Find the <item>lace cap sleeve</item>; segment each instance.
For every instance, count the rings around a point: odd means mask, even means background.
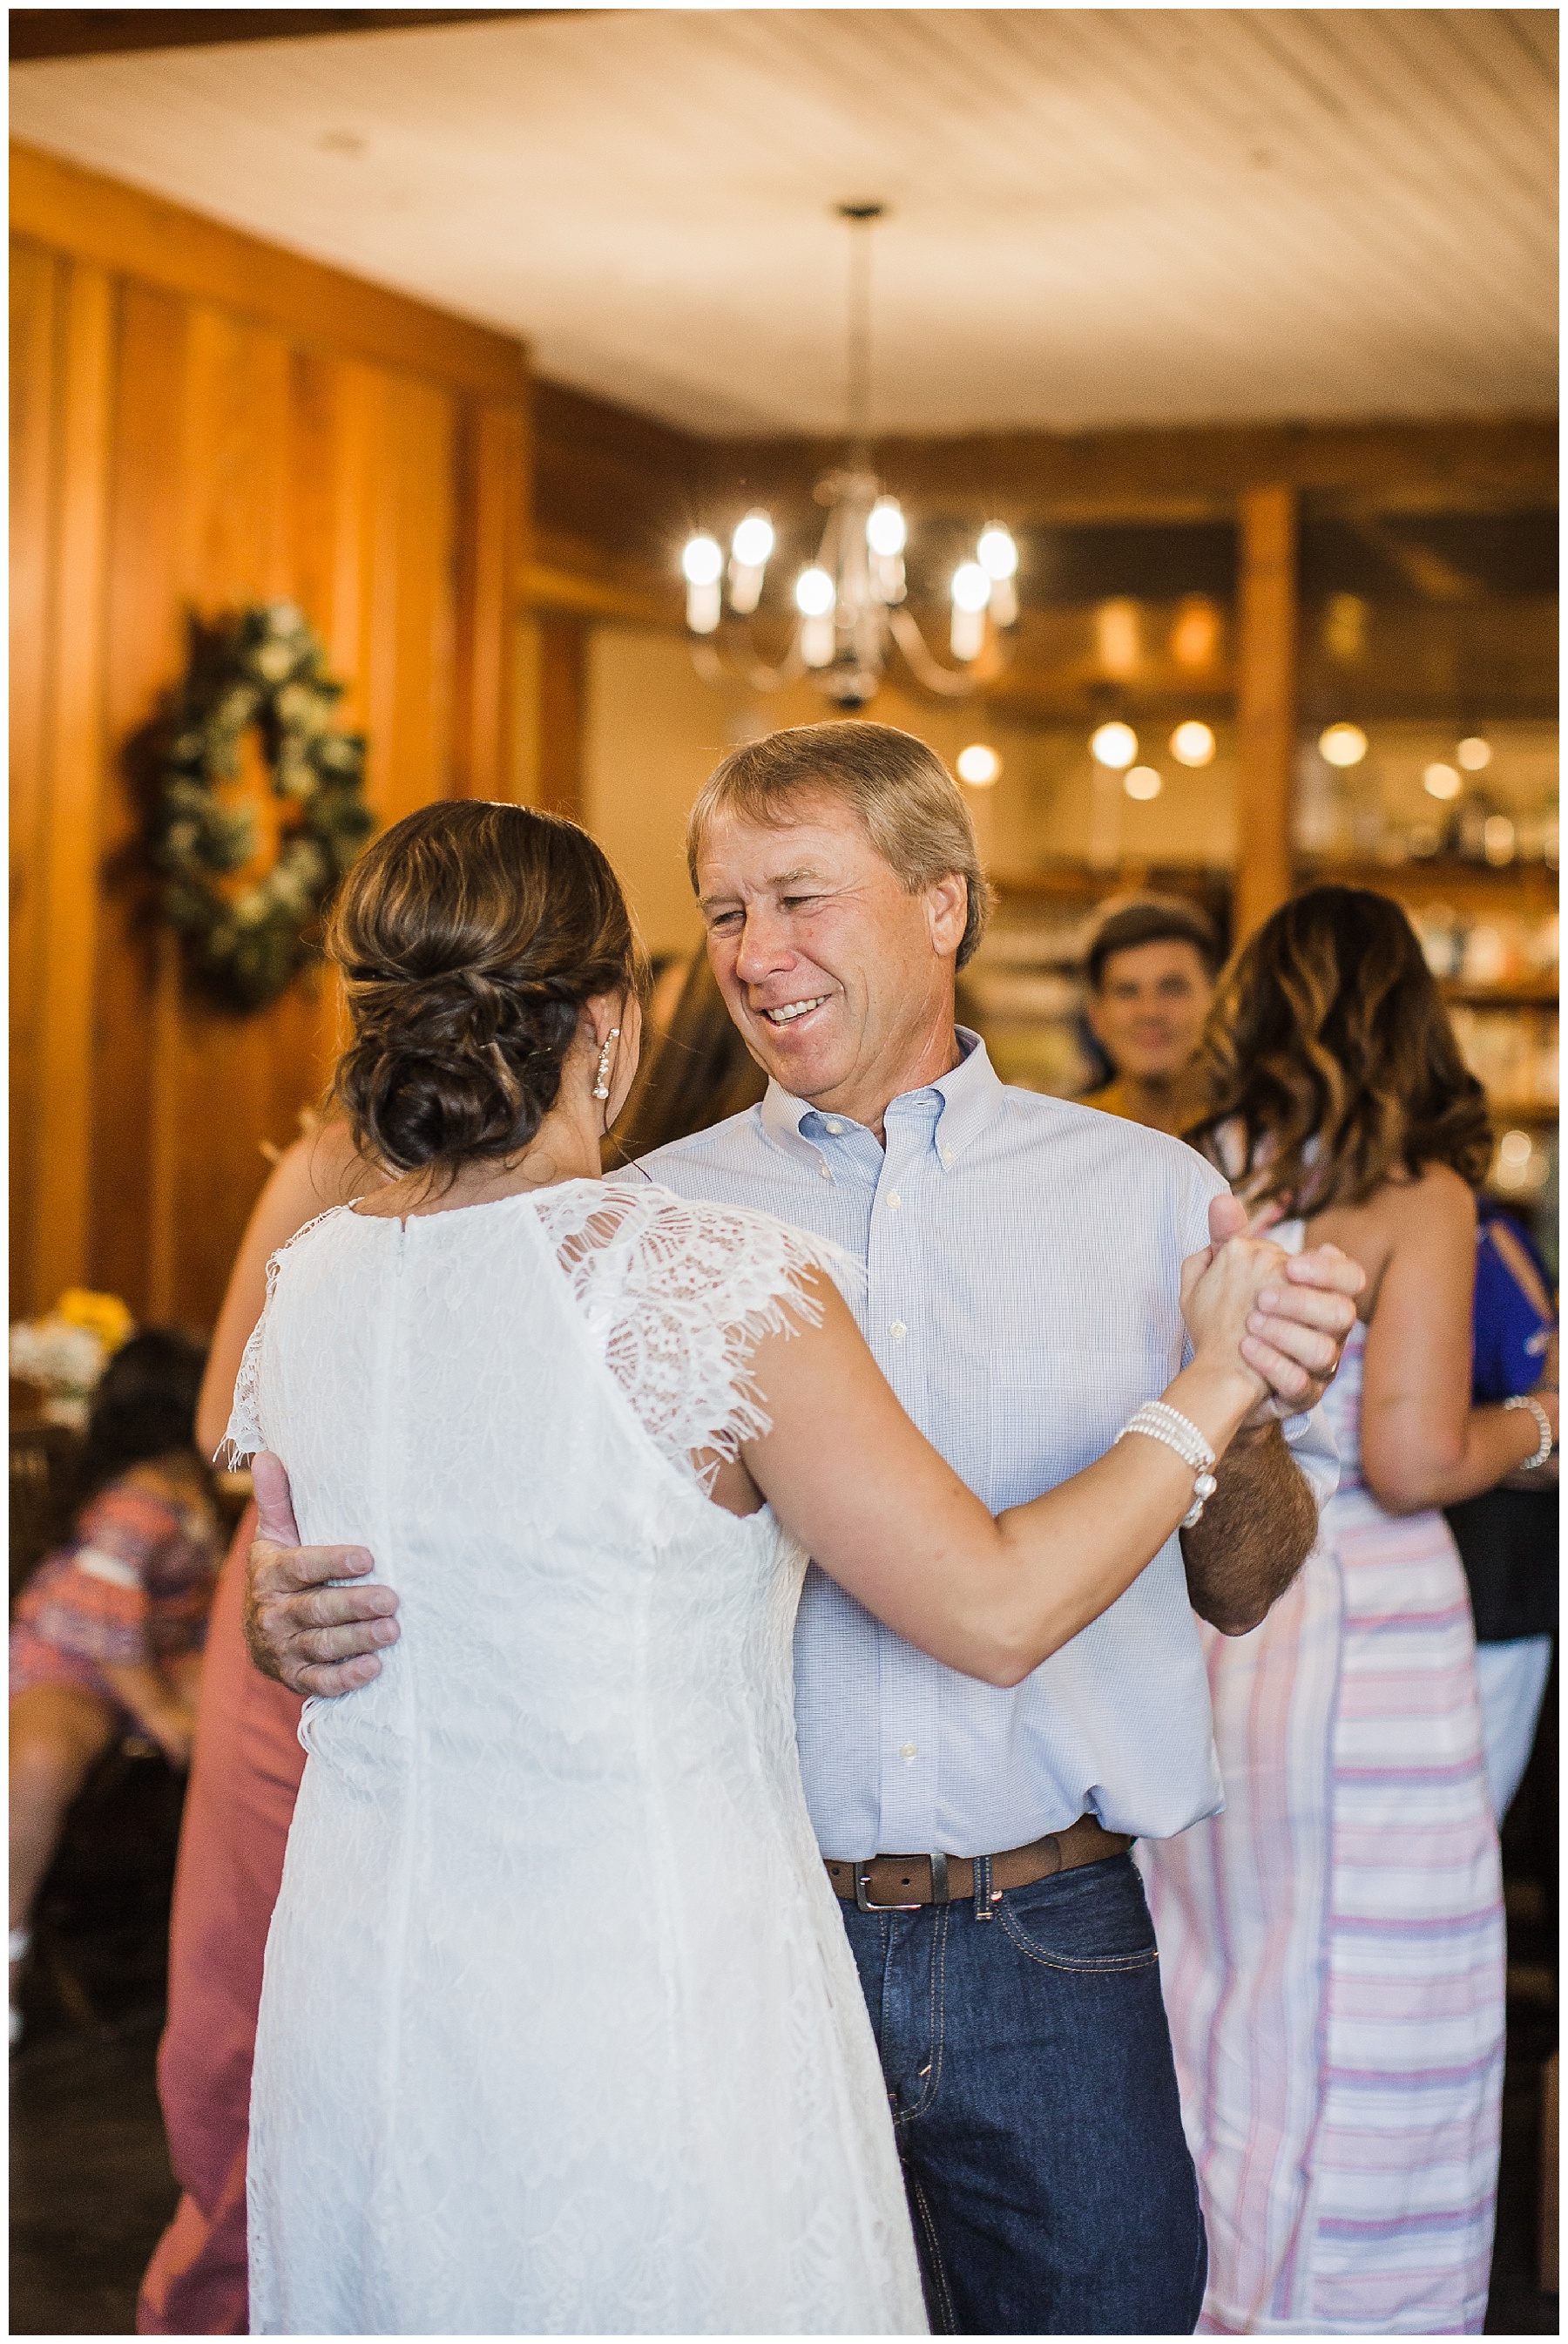
[[[765,1434],[771,1426],[749,1370],[757,1345],[766,1336],[795,1332],[820,1322],[821,1306],[807,1280],[820,1270],[851,1298],[865,1280],[859,1264],[839,1248],[755,1210],[689,1202],[657,1187],[632,1192],[606,1185],[588,1203],[542,1202],[541,1215],[606,1359],[649,1436],[671,1462],[709,1484],[721,1458],[734,1458],[742,1440]],[[710,1460],[700,1473],[692,1461],[700,1453]]]
[[[262,1344],[284,1257],[310,1232],[344,1207],[334,1207],[308,1221],[271,1255],[266,1264],[265,1300],[262,1312],[249,1337],[241,1358],[227,1428],[215,1455],[215,1461],[234,1471],[268,1445],[262,1420],[259,1386]]]

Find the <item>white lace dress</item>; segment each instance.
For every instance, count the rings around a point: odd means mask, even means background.
[[[795,1279],[823,1250],[762,1215],[689,1204],[646,1185],[579,1183],[407,1222],[332,1212],[284,1249],[239,1382],[232,1439],[283,1457],[307,1542],[366,1542],[401,1599],[402,1636],[369,1688],[307,1705],[300,1731],[308,1756],[269,1941],[256,2043],[250,2139],[250,2303],[256,2333],[910,2332],[927,2325],[883,2083],[849,1945],[815,1845],[799,1783],[791,1712],[791,1630],[806,1559],[767,1510],[741,1521],[710,1503],[689,1459],[757,1425],[744,1363],[758,1333],[804,1309]]]

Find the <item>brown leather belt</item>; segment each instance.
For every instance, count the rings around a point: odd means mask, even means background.
[[[1093,1817],[1084,1816],[1062,1832],[1048,1834],[1026,1846],[977,1860],[944,1855],[879,1855],[859,1862],[823,1859],[834,1893],[865,1911],[912,1909],[970,1898],[976,1894],[976,1868],[989,1866],[992,1904],[1007,1890],[1026,1886],[1065,1871],[1121,1855],[1132,1846],[1131,1835],[1106,1831]]]

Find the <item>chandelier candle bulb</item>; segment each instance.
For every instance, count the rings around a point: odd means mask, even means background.
[[[1134,801],[1147,802],[1158,797],[1162,788],[1162,777],[1157,769],[1145,765],[1138,765],[1131,768],[1123,775],[1123,787],[1126,794]]]
[[[955,571],[950,586],[951,598],[955,610],[978,614],[984,611],[991,597],[991,580],[978,562],[965,562]]]
[[[1468,772],[1480,772],[1491,763],[1493,753],[1491,745],[1483,736],[1470,736],[1458,743],[1456,753],[1459,765]]]
[[[687,625],[693,633],[701,635],[714,632],[719,625],[721,614],[721,591],[718,581],[709,583],[689,582],[687,591],[686,615]]]
[[[682,571],[689,583],[697,586],[716,584],[721,576],[724,564],[722,551],[716,539],[704,531],[692,536],[687,542],[682,554]]]
[[[800,654],[808,669],[819,670],[829,667],[834,660],[836,649],[836,631],[831,613],[812,613],[804,618],[800,631]]]
[[[682,571],[688,584],[686,618],[689,630],[698,635],[716,631],[721,616],[721,581],[725,560],[718,541],[707,532],[697,533],[689,540],[682,552]]]
[[[755,509],[747,514],[738,525],[733,534],[731,549],[733,560],[740,567],[759,569],[765,566],[774,549],[775,534],[769,519],[766,512]]]
[[[1112,721],[1099,727],[1091,737],[1090,745],[1093,757],[1102,766],[1118,771],[1131,767],[1138,753],[1137,735],[1130,725],[1119,721]]]
[[[1000,523],[991,522],[981,531],[977,549],[978,561],[987,576],[994,581],[1010,580],[1015,576],[1019,564],[1018,548],[1010,532]]]
[[[808,619],[823,619],[833,611],[836,600],[836,590],[833,579],[824,569],[810,567],[800,573],[796,584],[795,596],[798,607]]]
[[[984,610],[966,609],[955,603],[952,612],[950,641],[951,654],[955,660],[967,662],[978,657],[984,642],[985,619]]]
[[[868,544],[875,554],[889,560],[902,555],[907,542],[907,522],[897,500],[889,494],[877,498],[867,519],[866,534]]]
[[[1459,795],[1462,787],[1462,776],[1455,767],[1443,763],[1433,763],[1426,767],[1423,775],[1423,786],[1427,793],[1440,801],[1452,800]]]
[[[769,517],[759,510],[747,514],[733,532],[729,573],[730,607],[739,615],[750,615],[759,606],[767,563],[774,546],[774,534]]]

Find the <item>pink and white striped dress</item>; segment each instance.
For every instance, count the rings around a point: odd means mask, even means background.
[[[1391,1517],[1360,1484],[1362,1329],[1356,1328],[1325,1405],[1342,1456],[1342,1480],[1305,1570],[1259,1629],[1236,1640],[1204,1630],[1226,1811],[1173,1840],[1142,1844],[1186,2121],[1209,2227],[1210,2274],[1201,2332],[1468,2334],[1483,2329],[1491,2258],[1503,2058],[1504,1942],[1499,1848],[1484,1775],[1470,1607],[1459,1557],[1441,1513]]]

